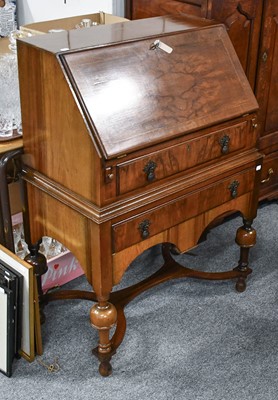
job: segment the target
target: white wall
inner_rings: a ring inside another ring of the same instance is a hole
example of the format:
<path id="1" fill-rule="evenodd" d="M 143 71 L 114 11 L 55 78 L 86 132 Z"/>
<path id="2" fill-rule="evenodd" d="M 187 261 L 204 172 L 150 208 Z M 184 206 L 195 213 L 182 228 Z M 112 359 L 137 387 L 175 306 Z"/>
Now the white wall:
<path id="1" fill-rule="evenodd" d="M 113 0 L 113 14 L 121 17 L 125 17 L 124 13 L 125 9 L 124 4 L 125 6 L 125 1 L 123 0 Z"/>
<path id="2" fill-rule="evenodd" d="M 19 26 L 35 22 L 68 17 L 72 16 L 99 12 L 102 11 L 113 14 L 113 4 L 115 9 L 115 4 L 120 5 L 121 9 L 121 0 L 119 2 L 114 0 L 17 0 L 17 17 Z"/>

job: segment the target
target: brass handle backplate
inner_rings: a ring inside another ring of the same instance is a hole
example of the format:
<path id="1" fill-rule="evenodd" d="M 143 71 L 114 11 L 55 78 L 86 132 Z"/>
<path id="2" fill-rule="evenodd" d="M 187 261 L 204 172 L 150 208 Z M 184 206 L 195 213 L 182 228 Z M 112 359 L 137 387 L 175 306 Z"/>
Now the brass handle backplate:
<path id="1" fill-rule="evenodd" d="M 238 191 L 237 191 L 239 186 L 239 182 L 236 180 L 232 182 L 229 186 L 230 187 L 228 187 L 231 193 L 231 196 L 234 200 L 238 195 Z"/>
<path id="2" fill-rule="evenodd" d="M 221 147 L 221 150 L 222 154 L 225 154 L 229 152 L 230 137 L 227 135 L 225 135 L 219 139 L 219 143 Z"/>
<path id="3" fill-rule="evenodd" d="M 150 234 L 149 229 L 151 222 L 149 220 L 145 220 L 141 222 L 138 226 L 138 228 L 141 234 L 141 238 L 144 239 L 148 238 Z"/>
<path id="4" fill-rule="evenodd" d="M 152 182 L 156 178 L 155 174 L 155 170 L 157 166 L 157 164 L 153 161 L 149 161 L 145 166 L 143 170 L 145 173 L 149 182 Z"/>
<path id="5" fill-rule="evenodd" d="M 268 169 L 268 174 L 267 178 L 263 179 L 261 182 L 262 184 L 270 181 L 271 177 L 274 173 L 274 170 L 271 168 Z"/>

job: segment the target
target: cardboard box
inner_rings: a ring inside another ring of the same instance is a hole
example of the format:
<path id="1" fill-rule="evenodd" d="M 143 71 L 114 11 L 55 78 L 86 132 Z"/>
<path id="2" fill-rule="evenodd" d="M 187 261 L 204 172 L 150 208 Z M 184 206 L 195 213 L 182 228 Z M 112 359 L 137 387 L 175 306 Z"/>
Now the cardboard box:
<path id="1" fill-rule="evenodd" d="M 32 34 L 42 34 L 47 33 L 51 30 L 60 30 L 58 29 L 69 30 L 76 29 L 76 26 L 80 24 L 82 19 L 91 19 L 93 23 L 100 25 L 107 24 L 111 24 L 128 21 L 127 19 L 102 12 L 98 12 L 100 13 L 82 15 L 60 19 L 53 20 L 24 25 L 24 26 L 19 29 L 26 31 Z"/>
<path id="2" fill-rule="evenodd" d="M 84 272 L 81 267 L 77 259 L 73 255 L 70 251 L 67 251 L 59 255 L 48 260 L 47 264 L 48 266 L 48 271 L 42 277 L 42 286 L 43 292 L 45 292 L 52 288 L 59 287 L 71 281 L 84 274 Z"/>

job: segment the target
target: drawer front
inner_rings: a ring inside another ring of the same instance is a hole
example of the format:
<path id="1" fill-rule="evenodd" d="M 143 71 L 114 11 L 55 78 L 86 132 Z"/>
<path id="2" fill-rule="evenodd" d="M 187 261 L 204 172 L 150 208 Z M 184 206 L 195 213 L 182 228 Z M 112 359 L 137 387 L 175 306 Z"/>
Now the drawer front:
<path id="1" fill-rule="evenodd" d="M 189 219 L 222 204 L 230 201 L 252 190 L 253 188 L 255 176 L 255 167 L 220 181 L 202 189 L 194 191 L 188 194 L 171 201 L 166 204 L 152 209 L 146 212 L 131 218 L 112 225 L 112 229 L 114 252 L 118 252 L 130 246 Z"/>
<path id="2" fill-rule="evenodd" d="M 271 197 L 272 192 L 277 192 L 278 189 L 278 152 L 276 152 L 266 156 L 263 162 L 262 174 L 260 192 L 260 197 L 263 198 L 267 197 Z M 277 198 L 277 193 L 276 193 L 275 197 Z"/>
<path id="3" fill-rule="evenodd" d="M 118 195 L 140 188 L 162 179 L 190 168 L 198 166 L 204 163 L 224 157 L 237 151 L 254 147 L 256 143 L 256 131 L 251 127 L 251 121 L 245 121 L 241 123 L 228 128 L 217 131 L 188 140 L 163 150 L 152 153 L 146 156 L 131 160 L 117 165 L 117 189 Z"/>

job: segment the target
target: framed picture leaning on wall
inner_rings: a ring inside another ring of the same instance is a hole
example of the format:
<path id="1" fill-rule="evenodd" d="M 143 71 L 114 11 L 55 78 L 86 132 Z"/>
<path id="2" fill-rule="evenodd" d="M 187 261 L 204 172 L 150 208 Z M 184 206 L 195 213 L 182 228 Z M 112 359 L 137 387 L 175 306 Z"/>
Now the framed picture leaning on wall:
<path id="1" fill-rule="evenodd" d="M 1 306 L 5 308 L 9 301 L 16 303 L 15 297 L 22 303 L 18 305 L 18 312 L 17 317 L 21 319 L 14 323 L 13 328 L 8 328 L 16 330 L 12 334 L 10 331 L 8 340 L 10 345 L 10 339 L 12 335 L 13 349 L 14 356 L 17 353 L 29 361 L 33 361 L 35 357 L 36 349 L 39 349 L 38 354 L 42 352 L 40 323 L 39 318 L 39 306 L 37 296 L 37 292 L 36 281 L 34 273 L 33 266 L 21 259 L 4 247 L 0 245 L 0 253 L 1 275 L 2 279 L 0 283 L 2 288 L 1 295 Z M 9 284 L 10 280 L 2 281 L 5 274 L 5 267 L 8 274 L 17 275 L 22 277 L 22 281 L 20 285 L 20 292 L 17 292 L 14 284 Z M 5 335 L 3 330 L 1 338 L 0 349 L 5 353 L 4 339 Z M 5 314 L 8 318 L 8 312 L 1 313 L 2 319 L 5 319 Z M 2 321 L 6 327 L 6 321 Z"/>

